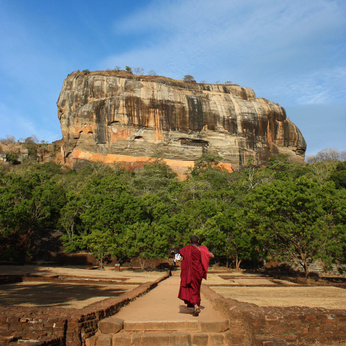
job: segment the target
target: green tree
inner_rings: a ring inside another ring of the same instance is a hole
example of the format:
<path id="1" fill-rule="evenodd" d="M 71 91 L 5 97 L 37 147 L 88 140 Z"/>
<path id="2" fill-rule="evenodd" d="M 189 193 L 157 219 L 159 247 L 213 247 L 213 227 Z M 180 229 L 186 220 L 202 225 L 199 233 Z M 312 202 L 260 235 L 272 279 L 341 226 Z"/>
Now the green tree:
<path id="1" fill-rule="evenodd" d="M 169 245 L 165 230 L 160 226 L 143 222 L 137 222 L 128 226 L 122 237 L 122 255 L 131 258 L 138 258 L 142 270 L 143 270 L 147 259 L 165 258 L 168 253 Z"/>
<path id="2" fill-rule="evenodd" d="M 195 80 L 193 76 L 191 75 L 185 75 L 183 79 L 183 81 L 188 82 L 195 82 Z"/>
<path id="3" fill-rule="evenodd" d="M 203 182 L 209 185 L 211 189 L 218 190 L 227 186 L 231 180 L 230 173 L 226 170 L 217 165 L 220 163 L 221 157 L 213 155 L 207 154 L 202 154 L 195 162 L 194 166 L 187 178 L 189 182 L 190 181 Z"/>
<path id="4" fill-rule="evenodd" d="M 101 268 L 103 269 L 103 262 L 106 256 L 112 254 L 112 247 L 115 241 L 113 234 L 109 230 L 105 231 L 98 230 L 93 228 L 90 233 L 84 236 L 82 240 L 86 249 L 90 251 L 98 260 Z"/>
<path id="5" fill-rule="evenodd" d="M 29 159 L 33 161 L 37 161 L 38 145 L 37 146 L 38 141 L 37 137 L 34 135 L 31 136 L 26 138 L 24 142 L 25 144 L 25 146 L 28 151 L 28 155 Z"/>
<path id="6" fill-rule="evenodd" d="M 315 156 L 311 156 L 307 158 L 307 162 L 309 163 L 308 167 L 314 176 L 321 181 L 329 180 L 331 176 L 339 162 L 345 161 L 346 157 L 345 153 L 341 153 L 337 150 L 332 148 L 328 148 L 318 152 Z"/>
<path id="7" fill-rule="evenodd" d="M 59 220 L 59 227 L 63 234 L 60 239 L 63 243 L 65 247 L 64 250 L 68 253 L 74 252 L 85 247 L 85 243 L 82 237 L 83 230 L 82 223 L 80 216 L 84 208 L 79 194 L 75 192 L 68 192 L 66 195 L 67 203 L 62 207 Z"/>
<path id="8" fill-rule="evenodd" d="M 327 264 L 340 260 L 345 262 L 345 220 L 346 216 L 345 199 L 345 190 L 337 190 L 333 183 L 327 182 L 322 184 L 316 180 L 302 176 L 294 181 L 290 179 L 286 181 L 276 181 L 253 190 L 246 198 L 250 212 L 246 216 L 248 223 L 252 225 L 253 231 L 257 233 L 263 247 L 265 247 L 270 255 L 282 259 L 292 259 L 303 267 L 306 277 L 309 273 L 309 265 L 313 260 L 320 259 Z"/>
<path id="9" fill-rule="evenodd" d="M 344 161 L 338 163 L 335 169 L 331 174 L 330 176 L 330 180 L 332 180 L 337 188 L 346 188 L 346 161 Z"/>
<path id="10" fill-rule="evenodd" d="M 230 260 L 234 261 L 236 271 L 239 271 L 242 260 L 254 260 L 257 256 L 255 244 L 255 238 L 252 232 L 247 227 L 244 221 L 242 211 L 235 206 L 226 206 L 223 210 L 218 212 L 206 221 L 204 227 L 196 232 L 199 235 L 204 239 L 204 244 L 216 255 L 226 257 L 227 262 L 226 265 L 228 269 Z"/>
<path id="11" fill-rule="evenodd" d="M 126 226 L 139 221 L 143 218 L 145 219 L 145 215 L 139 201 L 134 198 L 127 190 L 125 184 L 116 176 L 108 174 L 113 171 L 101 171 L 93 175 L 88 183 L 79 190 L 79 192 L 68 196 L 69 199 L 60 218 L 60 222 L 61 228 L 65 235 L 62 239 L 68 251 L 75 251 L 79 249 L 85 249 L 87 243 L 84 239 L 89 239 L 90 235 L 95 229 L 112 235 L 115 240 L 120 239 L 120 234 L 125 230 Z M 117 241 L 118 250 L 121 254 L 121 243 Z M 117 255 L 114 244 L 112 244 L 113 250 L 111 252 Z"/>
<path id="12" fill-rule="evenodd" d="M 132 187 L 134 193 L 139 196 L 141 195 L 154 193 L 161 196 L 168 195 L 172 191 L 178 188 L 178 181 L 176 178 L 177 176 L 168 165 L 159 159 L 153 159 L 144 164 L 143 169 L 134 176 L 131 181 Z"/>
<path id="13" fill-rule="evenodd" d="M 6 161 L 11 163 L 14 164 L 18 164 L 19 162 L 19 158 L 18 154 L 11 152 L 6 152 Z"/>
<path id="14" fill-rule="evenodd" d="M 65 190 L 53 178 L 46 174 L 28 170 L 19 170 L 16 172 L 9 172 L 2 177 L 0 184 L 0 229 L 3 247 L 13 249 L 17 259 L 21 258 L 22 260 L 35 258 L 37 254 L 41 252 L 41 245 L 43 238 L 47 235 L 49 231 L 54 229 L 59 217 L 60 210 L 65 202 Z"/>

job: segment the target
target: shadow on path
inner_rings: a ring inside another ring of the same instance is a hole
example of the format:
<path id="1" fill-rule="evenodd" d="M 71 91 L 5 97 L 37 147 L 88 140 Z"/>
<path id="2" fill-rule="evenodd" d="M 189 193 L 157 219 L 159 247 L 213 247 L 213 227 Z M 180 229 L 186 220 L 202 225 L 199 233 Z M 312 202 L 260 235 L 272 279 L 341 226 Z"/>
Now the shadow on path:
<path id="1" fill-rule="evenodd" d="M 81 283 L 77 284 L 53 283 L 39 283 L 23 283 L 0 285 L 0 305 L 5 306 L 31 305 L 42 306 L 50 306 L 67 307 L 71 302 L 82 301 L 92 298 L 109 297 L 116 297 L 135 287 L 131 285 L 122 286 L 120 285 L 105 285 L 85 284 Z"/>

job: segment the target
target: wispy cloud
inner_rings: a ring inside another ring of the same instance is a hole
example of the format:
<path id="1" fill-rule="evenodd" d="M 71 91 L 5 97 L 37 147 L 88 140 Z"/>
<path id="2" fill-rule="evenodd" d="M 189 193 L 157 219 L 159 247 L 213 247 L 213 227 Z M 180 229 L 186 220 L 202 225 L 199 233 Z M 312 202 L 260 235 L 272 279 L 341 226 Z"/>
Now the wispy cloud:
<path id="1" fill-rule="evenodd" d="M 299 76 L 290 76 L 285 79 L 284 82 L 277 81 L 273 86 L 268 88 L 268 92 L 279 97 L 279 95 L 285 95 L 286 102 L 290 104 L 296 104 L 300 105 L 307 104 L 324 104 L 341 103 L 345 102 L 346 88 L 346 68 L 341 67 L 331 68 L 330 69 L 321 67 L 319 70 L 303 73 Z"/>
<path id="2" fill-rule="evenodd" d="M 203 79 L 211 82 L 229 80 L 255 88 L 259 86 L 259 92 L 262 96 L 264 90 L 270 90 L 273 85 L 282 92 L 287 92 L 287 98 L 296 97 L 297 103 L 312 102 L 332 102 L 341 97 L 342 78 L 334 71 L 341 71 L 344 63 L 339 54 L 333 54 L 331 46 L 334 40 L 340 40 L 345 33 L 344 17 L 338 1 L 317 0 L 312 2 L 267 0 L 263 1 L 219 1 L 215 3 L 208 1 L 170 1 L 164 2 L 154 1 L 147 7 L 120 22 L 115 22 L 113 28 L 115 33 L 128 35 L 129 39 L 139 37 L 139 45 L 124 54 L 116 54 L 103 60 L 100 64 L 113 66 L 122 64 L 140 66 L 148 69 L 155 68 L 161 73 L 180 79 L 187 73 L 193 74 L 199 80 Z M 329 84 L 330 76 L 336 76 L 338 80 L 337 90 L 333 90 L 333 85 Z M 149 34 L 150 39 L 141 39 L 143 33 Z M 303 96 L 293 92 L 303 88 Z M 319 70 L 322 65 L 323 69 L 321 75 Z"/>
<path id="3" fill-rule="evenodd" d="M 322 132 L 325 122 L 320 111 L 314 119 L 314 128 L 303 119 L 310 119 L 316 108 L 325 105 L 324 109 L 329 109 L 335 105 L 333 116 L 339 124 L 344 117 L 346 101 L 345 82 L 346 60 L 346 2 L 342 0 L 315 0 L 311 1 L 293 0 L 217 0 L 161 0 L 102 2 L 76 0 L 46 1 L 0 1 L 0 32 L 2 47 L 0 51 L 0 138 L 6 134 L 13 134 L 20 138 L 36 134 L 39 139 L 54 140 L 61 137 L 59 122 L 56 115 L 56 102 L 64 79 L 68 73 L 78 69 L 103 69 L 128 66 L 145 68 L 145 72 L 155 70 L 158 74 L 181 79 L 186 74 L 191 74 L 199 81 L 216 82 L 230 81 L 254 89 L 258 97 L 264 97 L 294 111 L 289 116 L 301 129 L 308 142 L 318 127 Z M 338 125 L 331 139 L 345 137 Z M 293 107 L 300 107 L 307 116 L 295 118 L 295 114 L 303 114 Z"/>

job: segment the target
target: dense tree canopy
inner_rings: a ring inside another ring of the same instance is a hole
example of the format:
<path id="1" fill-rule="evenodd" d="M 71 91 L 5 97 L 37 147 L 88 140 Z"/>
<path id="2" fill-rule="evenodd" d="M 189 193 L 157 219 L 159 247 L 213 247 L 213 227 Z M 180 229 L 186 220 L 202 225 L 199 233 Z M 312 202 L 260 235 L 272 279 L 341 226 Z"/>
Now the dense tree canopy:
<path id="1" fill-rule="evenodd" d="M 255 190 L 246 196 L 249 208 L 247 219 L 252 222 L 251 226 L 261 238 L 262 246 L 275 258 L 290 259 L 302 265 L 307 277 L 309 272 L 308 267 L 313 260 L 321 259 L 328 263 L 342 256 L 345 243 L 341 241 L 345 235 L 345 228 L 344 223 L 346 216 L 345 204 L 346 196 L 346 190 L 337 190 L 333 183 L 327 182 L 322 184 L 316 179 L 311 179 L 304 176 L 295 180 L 291 179 L 274 181 Z"/>
<path id="2" fill-rule="evenodd" d="M 310 262 L 320 258 L 325 265 L 345 263 L 346 243 L 345 221 L 346 215 L 345 164 L 340 155 L 327 155 L 323 153 L 304 167 L 289 163 L 284 156 L 272 157 L 266 166 L 260 168 L 249 162 L 241 171 L 230 173 L 217 166 L 220 158 L 205 153 L 198 159 L 184 181 L 180 181 L 167 165 L 159 159 L 149 161 L 140 172 L 130 173 L 117 166 L 111 167 L 98 163 L 91 163 L 79 171 L 67 170 L 51 162 L 43 164 L 28 162 L 24 164 L 5 164 L 0 167 L 0 259 L 16 261 L 36 260 L 44 257 L 43 239 L 49 239 L 50 232 L 59 231 L 65 252 L 90 251 L 102 262 L 107 255 L 116 256 L 119 262 L 138 257 L 143 268 L 147 259 L 167 257 L 171 249 L 178 249 L 188 244 L 189 236 L 196 233 L 219 259 L 238 268 L 246 261 L 259 262 L 268 258 L 293 261 L 300 264 L 308 276 Z M 30 146 L 34 141 L 28 140 Z"/>

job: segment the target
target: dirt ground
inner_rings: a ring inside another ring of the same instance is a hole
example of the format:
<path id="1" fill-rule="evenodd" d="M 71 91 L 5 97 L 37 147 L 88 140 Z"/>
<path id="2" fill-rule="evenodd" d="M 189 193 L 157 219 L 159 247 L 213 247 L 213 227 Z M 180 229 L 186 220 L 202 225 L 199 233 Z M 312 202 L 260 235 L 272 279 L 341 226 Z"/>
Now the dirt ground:
<path id="1" fill-rule="evenodd" d="M 165 272 L 154 271 L 152 272 L 145 272 L 129 270 L 117 271 L 113 268 L 108 267 L 103 270 L 88 269 L 80 267 L 51 267 L 29 266 L 0 266 L 0 275 L 24 275 L 29 276 L 31 281 L 25 281 L 17 283 L 0 285 L 0 306 L 44 306 L 68 308 L 82 308 L 93 303 L 109 298 L 113 298 L 133 289 L 143 283 L 155 281 L 164 275 Z M 35 277 L 40 280 L 35 282 Z M 54 278 L 54 282 L 48 280 Z M 75 279 L 78 282 L 70 282 Z M 43 281 L 46 277 L 47 281 Z"/>
<path id="2" fill-rule="evenodd" d="M 313 308 L 317 307 L 329 309 L 346 309 L 346 290 L 341 288 L 330 286 L 304 286 L 285 280 L 275 280 L 257 275 L 232 273 L 230 274 L 209 274 L 208 280 L 205 283 L 217 293 L 227 298 L 231 298 L 243 302 L 255 304 L 259 306 L 284 307 L 302 306 Z"/>
<path id="3" fill-rule="evenodd" d="M 163 275 L 163 271 L 151 271 L 127 270 L 115 271 L 114 267 L 105 267 L 104 270 L 92 269 L 92 267 L 72 266 L 56 267 L 27 265 L 23 266 L 8 266 L 4 265 L 0 267 L 0 275 L 35 275 L 48 277 L 61 276 L 72 276 L 80 278 L 85 278 L 89 280 L 114 279 L 125 279 L 127 283 L 134 283 L 136 284 L 150 281 L 154 281 Z"/>
<path id="4" fill-rule="evenodd" d="M 106 268 L 106 270 L 94 270 L 77 267 L 50 267 L 28 266 L 0 266 L 0 275 L 19 275 L 36 276 L 43 280 L 47 278 L 56 278 L 55 282 L 43 281 L 26 281 L 14 284 L 0 285 L 0 305 L 7 306 L 47 306 L 80 308 L 110 297 L 115 297 L 144 283 L 154 281 L 166 274 L 161 271 L 144 272 L 131 270 L 117 271 L 113 268 Z M 284 307 L 295 306 L 318 307 L 329 309 L 346 309 L 346 291 L 341 288 L 330 286 L 304 286 L 283 280 L 273 280 L 259 275 L 234 273 L 230 272 L 220 273 L 209 272 L 207 281 L 202 281 L 216 292 L 227 298 L 231 298 L 243 302 L 252 303 L 261 306 L 271 306 Z M 63 282 L 68 278 L 77 278 L 79 283 Z M 106 282 L 111 279 L 113 283 Z"/>
<path id="5" fill-rule="evenodd" d="M 136 287 L 136 285 L 106 285 L 71 283 L 65 283 L 39 282 L 20 282 L 22 283 L 0 285 L 0 306 L 43 306 L 47 307 L 50 306 L 68 308 L 81 308 L 104 299 L 118 296 Z"/>
<path id="6" fill-rule="evenodd" d="M 213 290 L 226 298 L 231 298 L 243 302 L 252 303 L 259 306 L 286 307 L 301 306 L 313 308 L 317 307 L 329 309 L 346 309 L 346 291 L 343 289 L 335 287 L 216 287 L 210 286 Z"/>

